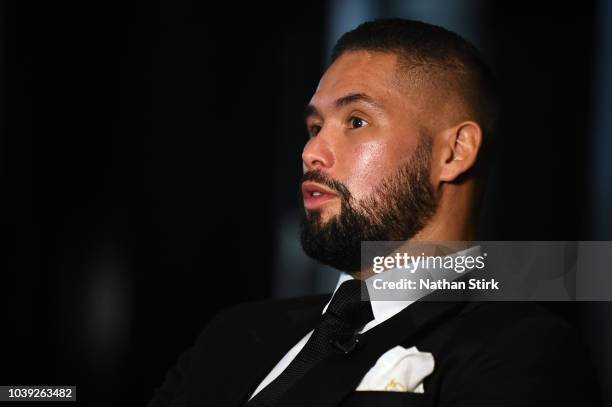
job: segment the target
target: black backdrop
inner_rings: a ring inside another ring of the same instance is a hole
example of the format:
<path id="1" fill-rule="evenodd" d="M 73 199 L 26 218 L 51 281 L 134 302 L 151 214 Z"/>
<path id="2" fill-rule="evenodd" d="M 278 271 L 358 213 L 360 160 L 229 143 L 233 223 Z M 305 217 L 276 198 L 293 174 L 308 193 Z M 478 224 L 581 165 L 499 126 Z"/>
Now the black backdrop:
<path id="1" fill-rule="evenodd" d="M 231 304 L 270 296 L 279 214 L 297 207 L 297 188 L 301 172 L 300 153 L 306 136 L 301 119 L 303 107 L 316 87 L 325 59 L 326 8 L 323 2 L 274 6 L 161 0 L 156 2 L 3 2 L 2 7 L 2 176 L 3 196 L 2 229 L 9 242 L 3 257 L 3 350 L 0 384 L 77 384 L 80 405 L 108 405 L 124 399 L 128 405 L 143 405 L 181 350 L 189 346 L 212 313 Z M 490 62 L 497 72 L 505 95 L 499 156 L 483 218 L 483 237 L 501 240 L 589 239 L 590 228 L 584 215 L 589 210 L 587 164 L 592 141 L 590 137 L 595 7 L 585 2 L 554 10 L 490 5 L 484 11 Z"/>

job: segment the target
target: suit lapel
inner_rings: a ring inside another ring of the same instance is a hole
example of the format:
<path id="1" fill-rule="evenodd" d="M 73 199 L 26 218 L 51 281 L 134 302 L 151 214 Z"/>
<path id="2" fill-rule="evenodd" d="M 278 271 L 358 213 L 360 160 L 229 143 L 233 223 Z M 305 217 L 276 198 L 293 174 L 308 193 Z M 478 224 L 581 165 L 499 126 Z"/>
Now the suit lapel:
<path id="1" fill-rule="evenodd" d="M 226 400 L 217 400 L 219 405 L 236 406 L 243 406 L 260 383 L 287 352 L 292 347 L 306 334 L 315 327 L 320 317 L 324 305 L 329 298 L 322 297 L 321 303 L 298 309 L 285 311 L 274 317 L 269 318 L 256 329 L 249 332 L 245 335 L 245 345 L 240 353 L 235 355 L 237 361 L 231 365 L 239 366 L 239 371 L 230 373 L 238 376 L 228 380 L 226 374 L 219 384 L 221 388 L 231 384 L 225 391 L 220 391 L 216 394 L 222 396 Z"/>
<path id="2" fill-rule="evenodd" d="M 433 302 L 420 300 L 414 303 L 393 317 L 362 335 L 362 341 L 363 345 L 352 353 L 346 355 L 338 354 L 326 360 L 314 368 L 281 399 L 279 406 L 303 407 L 310 406 L 327 407 L 336 406 L 348 395 L 355 390 L 362 378 L 382 354 L 393 347 L 402 344 L 406 346 L 415 342 L 418 335 L 460 311 L 466 303 L 462 302 Z"/>

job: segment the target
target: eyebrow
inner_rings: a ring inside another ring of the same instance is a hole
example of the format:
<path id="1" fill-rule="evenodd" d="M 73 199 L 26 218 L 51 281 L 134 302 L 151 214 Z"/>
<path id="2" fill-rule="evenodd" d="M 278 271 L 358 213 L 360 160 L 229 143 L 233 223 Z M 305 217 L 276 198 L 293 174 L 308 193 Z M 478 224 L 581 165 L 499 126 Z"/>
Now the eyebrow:
<path id="1" fill-rule="evenodd" d="M 339 109 L 352 103 L 361 102 L 365 103 L 377 110 L 383 110 L 381 105 L 377 102 L 370 96 L 364 93 L 352 93 L 339 98 L 334 102 L 335 109 Z M 304 118 L 307 119 L 311 116 L 322 116 L 313 104 L 308 104 L 304 111 Z"/>

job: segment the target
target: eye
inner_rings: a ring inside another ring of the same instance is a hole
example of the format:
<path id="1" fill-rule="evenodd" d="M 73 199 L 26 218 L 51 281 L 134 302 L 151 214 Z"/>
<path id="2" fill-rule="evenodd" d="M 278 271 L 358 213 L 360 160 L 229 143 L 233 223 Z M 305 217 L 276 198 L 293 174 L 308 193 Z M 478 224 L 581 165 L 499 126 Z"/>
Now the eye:
<path id="1" fill-rule="evenodd" d="M 367 126 L 369 123 L 365 120 L 358 117 L 351 117 L 349 121 L 350 121 L 350 124 L 351 128 L 361 128 Z"/>
<path id="2" fill-rule="evenodd" d="M 311 137 L 311 138 L 317 135 L 321 129 L 321 126 L 317 125 L 313 125 L 308 128 L 309 137 Z"/>

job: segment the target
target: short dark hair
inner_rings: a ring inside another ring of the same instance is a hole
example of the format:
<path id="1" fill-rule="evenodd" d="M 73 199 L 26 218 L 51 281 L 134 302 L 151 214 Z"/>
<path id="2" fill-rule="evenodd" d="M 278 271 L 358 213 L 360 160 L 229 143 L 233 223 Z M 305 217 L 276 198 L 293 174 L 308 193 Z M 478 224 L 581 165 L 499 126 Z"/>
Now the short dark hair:
<path id="1" fill-rule="evenodd" d="M 376 20 L 363 23 L 353 30 L 343 34 L 332 50 L 332 63 L 343 54 L 350 51 L 375 51 L 393 53 L 399 56 L 400 70 L 409 70 L 414 73 L 420 69 L 419 75 L 435 75 L 436 83 L 443 83 L 457 92 L 482 128 L 484 133 L 494 133 L 498 110 L 495 79 L 491 71 L 484 62 L 476 48 L 457 34 L 438 26 L 418 21 L 397 18 Z"/>

